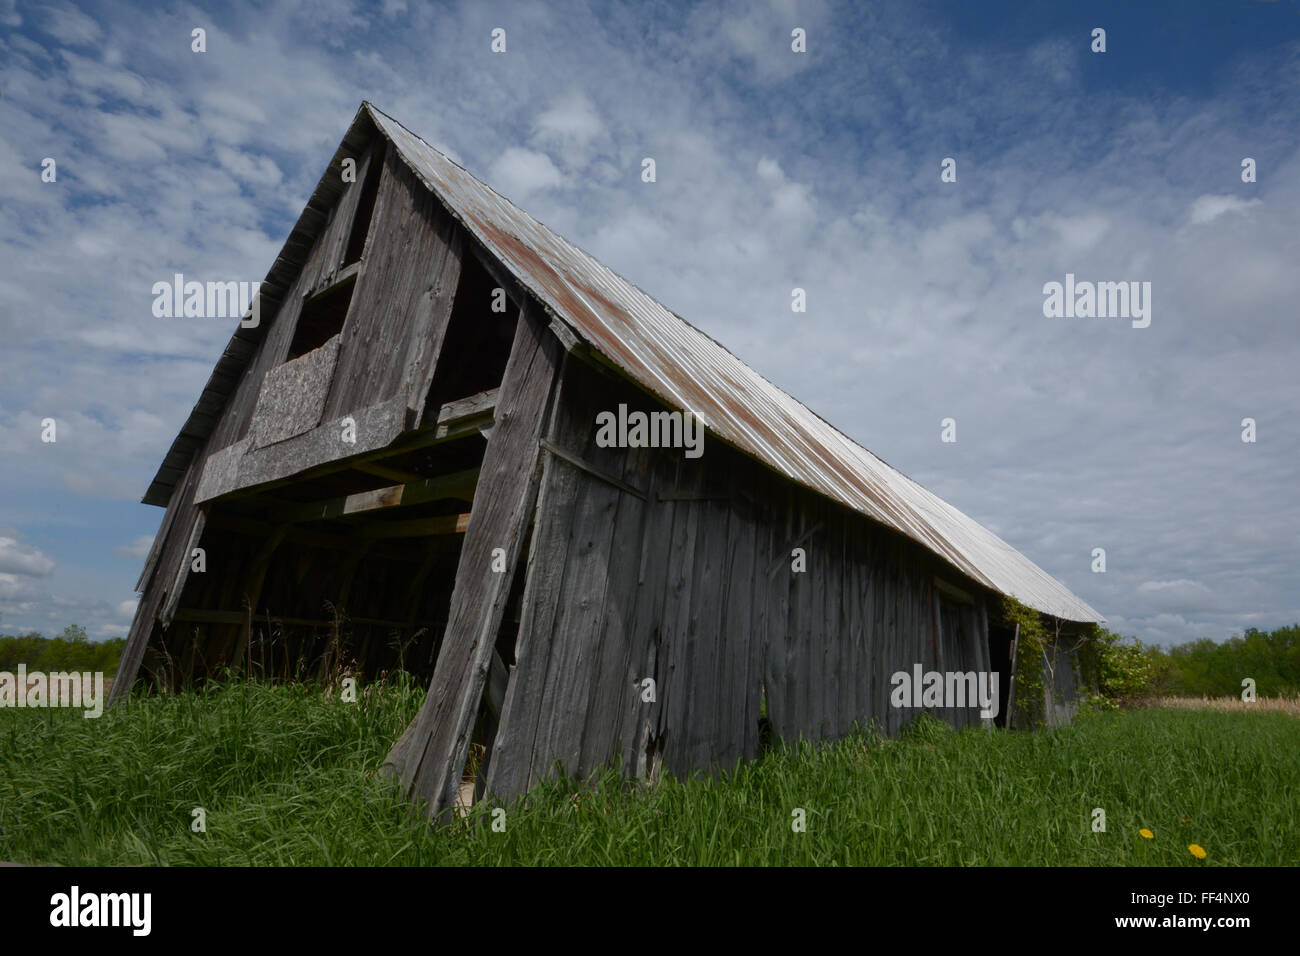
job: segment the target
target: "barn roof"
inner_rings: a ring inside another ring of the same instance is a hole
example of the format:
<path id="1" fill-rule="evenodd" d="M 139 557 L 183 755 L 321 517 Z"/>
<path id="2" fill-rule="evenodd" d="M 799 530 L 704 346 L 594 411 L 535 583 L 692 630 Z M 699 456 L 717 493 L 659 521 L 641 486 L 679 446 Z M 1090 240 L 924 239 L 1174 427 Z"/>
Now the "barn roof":
<path id="1" fill-rule="evenodd" d="M 698 414 L 716 436 L 767 464 L 780 473 L 911 538 L 972 579 L 1040 611 L 1072 621 L 1103 621 L 1094 609 L 996 535 L 872 454 L 753 370 L 711 338 L 507 200 L 370 103 L 363 103 L 344 142 L 354 139 L 363 120 L 372 121 L 416 175 L 437 195 L 456 219 L 558 320 L 629 376 L 672 406 Z M 192 417 L 176 441 L 203 429 Z M 275 265 L 282 266 L 290 250 L 288 244 Z M 313 202 L 327 185 L 324 177 Z"/>

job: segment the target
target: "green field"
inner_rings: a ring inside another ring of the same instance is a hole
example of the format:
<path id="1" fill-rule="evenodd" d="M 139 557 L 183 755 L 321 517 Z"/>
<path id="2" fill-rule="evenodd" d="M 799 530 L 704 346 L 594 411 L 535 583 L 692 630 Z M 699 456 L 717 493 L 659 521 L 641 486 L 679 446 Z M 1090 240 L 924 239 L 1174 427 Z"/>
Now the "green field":
<path id="1" fill-rule="evenodd" d="M 94 721 L 76 711 L 0 709 L 0 860 L 51 864 L 296 865 L 582 864 L 821 865 L 1293 865 L 1300 862 L 1300 720 L 1283 713 L 1229 713 L 1157 709 L 1091 716 L 1068 728 L 1030 733 L 953 731 L 928 720 L 897 741 L 865 734 L 819 748 L 788 748 L 714 778 L 628 789 L 612 777 L 574 793 L 562 785 L 547 785 L 506 813 L 504 833 L 493 829 L 486 807 L 443 829 L 412 822 L 376 771 L 392 742 L 419 708 L 424 690 L 402 683 L 370 686 L 353 705 L 318 686 L 236 683 L 169 697 L 134 697 Z M 190 830 L 194 807 L 206 809 L 206 833 Z M 1107 832 L 1092 832 L 1092 811 L 1105 809 Z M 794 810 L 804 810 L 806 832 L 793 830 Z M 1204 861 L 1192 857 L 1189 843 L 1205 848 Z"/>

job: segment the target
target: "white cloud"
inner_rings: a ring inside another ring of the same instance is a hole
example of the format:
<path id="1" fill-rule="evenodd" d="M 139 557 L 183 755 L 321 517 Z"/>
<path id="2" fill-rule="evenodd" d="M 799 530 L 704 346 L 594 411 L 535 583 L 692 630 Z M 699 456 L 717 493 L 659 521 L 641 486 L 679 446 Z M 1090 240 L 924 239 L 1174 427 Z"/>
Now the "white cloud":
<path id="1" fill-rule="evenodd" d="M 1140 601 L 1149 607 L 1174 611 L 1205 610 L 1216 606 L 1218 602 L 1213 592 L 1201 582 L 1187 579 L 1174 579 L 1170 580 L 1150 580 L 1142 582 L 1136 590 Z"/>
<path id="2" fill-rule="evenodd" d="M 0 572 L 32 576 L 47 576 L 55 569 L 56 562 L 38 549 L 20 541 L 15 537 L 0 534 Z"/>
<path id="3" fill-rule="evenodd" d="M 255 155 L 223 146 L 218 146 L 214 153 L 222 167 L 231 172 L 237 179 L 251 181 L 256 184 L 274 186 L 282 181 L 282 173 L 274 161 L 268 157 Z"/>
<path id="4" fill-rule="evenodd" d="M 64 43 L 76 46 L 90 45 L 100 39 L 103 33 L 99 23 L 87 15 L 63 3 L 47 5 L 44 9 L 45 14 L 44 29 Z"/>
<path id="5" fill-rule="evenodd" d="M 1208 194 L 1197 197 L 1191 204 L 1188 215 L 1189 225 L 1202 225 L 1210 222 L 1227 213 L 1243 212 L 1262 205 L 1262 201 L 1258 198 L 1246 200 L 1230 195 L 1219 195 Z"/>
<path id="6" fill-rule="evenodd" d="M 500 192 L 510 198 L 519 201 L 538 192 L 560 186 L 564 180 L 560 172 L 547 154 L 520 147 L 508 147 L 491 167 L 489 183 Z"/>
<path id="7" fill-rule="evenodd" d="M 580 92 L 572 91 L 553 102 L 538 116 L 536 123 L 537 136 L 540 142 L 550 144 L 585 146 L 605 131 L 595 106 L 589 98 Z"/>

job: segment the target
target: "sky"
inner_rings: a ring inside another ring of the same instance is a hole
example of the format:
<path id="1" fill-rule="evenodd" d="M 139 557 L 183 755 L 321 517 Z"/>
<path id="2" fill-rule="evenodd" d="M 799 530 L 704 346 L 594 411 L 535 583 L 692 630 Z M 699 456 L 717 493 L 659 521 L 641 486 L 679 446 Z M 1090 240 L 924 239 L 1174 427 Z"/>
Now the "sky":
<path id="1" fill-rule="evenodd" d="M 703 4 L 314 2 L 79 3 L 0 0 L 0 633 L 56 633 L 75 623 L 96 639 L 125 635 L 136 604 L 135 583 L 164 511 L 138 502 L 199 395 L 237 320 L 155 318 L 151 286 L 172 276 L 258 282 L 266 274 L 363 99 L 371 101 L 506 196 L 694 324 L 871 451 L 995 532 L 1100 611 L 1112 629 L 1161 646 L 1300 621 L 1300 327 L 1300 2 L 1231 0 L 1215 3 L 724 2 Z M 1150 320 L 1046 315 L 1046 284 L 1076 281 L 1150 283 Z M 806 312 L 792 312 L 792 289 L 806 290 Z M 643 158 L 655 159 L 655 183 L 642 182 Z M 491 50 L 496 28 L 505 31 L 506 51 Z"/>

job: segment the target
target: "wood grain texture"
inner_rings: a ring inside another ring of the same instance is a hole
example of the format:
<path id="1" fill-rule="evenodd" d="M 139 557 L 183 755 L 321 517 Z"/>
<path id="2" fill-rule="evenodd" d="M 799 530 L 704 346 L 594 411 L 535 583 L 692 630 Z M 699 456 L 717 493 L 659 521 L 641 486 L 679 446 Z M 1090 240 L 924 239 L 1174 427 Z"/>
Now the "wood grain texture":
<path id="1" fill-rule="evenodd" d="M 268 372 L 263 382 L 249 432 L 250 448 L 258 449 L 303 433 L 317 426 L 320 422 L 325 400 L 338 356 L 340 339 L 336 336 L 318 348 Z"/>
<path id="2" fill-rule="evenodd" d="M 537 496 L 540 466 L 540 440 L 563 350 L 541 321 L 524 306 L 501 385 L 494 430 L 486 450 L 455 581 L 447 626 L 427 699 L 417 718 L 413 741 L 402 753 L 390 755 L 392 766 L 412 799 L 428 803 L 428 812 L 435 817 L 456 803 L 474 722 L 516 564 Z M 504 548 L 506 572 L 492 572 L 493 549 Z"/>
<path id="3" fill-rule="evenodd" d="M 398 398 L 418 412 L 431 379 L 459 277 L 463 244 L 459 228 L 438 199 L 419 182 L 393 149 L 385 157 L 365 253 L 365 266 L 357 281 L 343 329 L 339 359 L 324 410 L 325 418 L 339 418 L 352 410 Z"/>

